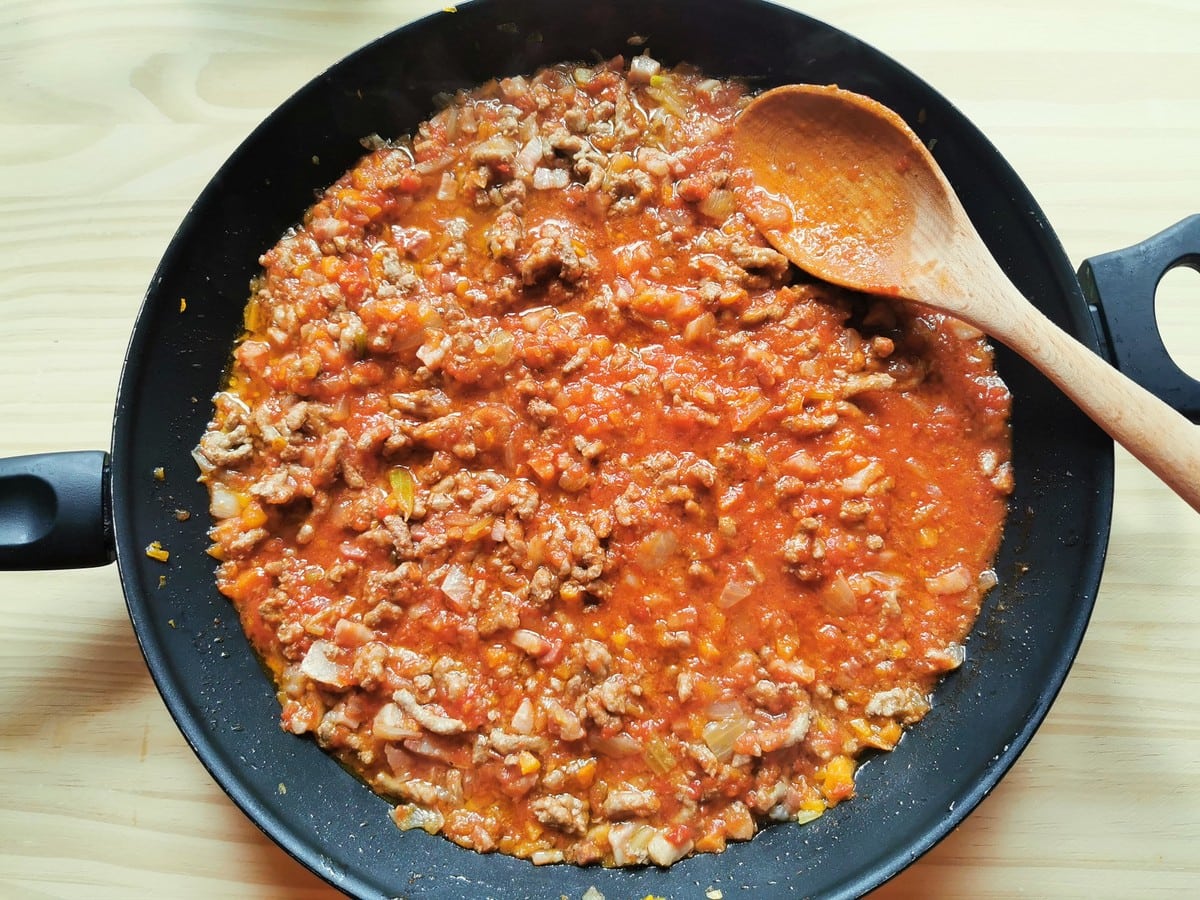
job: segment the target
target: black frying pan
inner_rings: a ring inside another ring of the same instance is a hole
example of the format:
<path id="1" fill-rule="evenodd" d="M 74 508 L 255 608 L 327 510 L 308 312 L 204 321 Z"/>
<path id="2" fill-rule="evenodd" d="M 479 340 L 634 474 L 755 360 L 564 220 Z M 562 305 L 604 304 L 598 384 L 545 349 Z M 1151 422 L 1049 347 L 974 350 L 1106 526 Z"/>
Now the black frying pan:
<path id="1" fill-rule="evenodd" d="M 215 589 L 205 533 L 207 500 L 189 455 L 209 417 L 259 255 L 300 217 L 318 189 L 333 181 L 362 154 L 359 137 L 407 132 L 430 113 L 433 95 L 556 61 L 637 52 L 626 40 L 635 34 L 664 63 L 691 61 L 712 74 L 748 76 L 757 87 L 798 81 L 836 82 L 893 106 L 928 141 L 986 241 L 1015 283 L 1055 321 L 1094 350 L 1108 355 L 1194 419 L 1200 414 L 1200 387 L 1169 362 L 1151 318 L 1154 285 L 1168 267 L 1200 264 L 1200 218 L 1190 219 L 1139 247 L 1091 260 L 1080 272 L 1086 295 L 1039 208 L 993 146 L 940 95 L 888 58 L 829 26 L 757 0 L 622 0 L 582 4 L 548 0 L 482 0 L 410 25 L 361 50 L 302 89 L 251 135 L 200 196 L 165 254 L 135 325 L 119 393 L 111 453 L 65 454 L 0 461 L 0 564 L 13 568 L 95 565 L 118 559 L 131 618 L 154 679 L 182 732 L 222 787 L 260 828 L 310 869 L 345 892 L 366 897 L 579 897 L 592 885 L 609 897 L 693 897 L 713 886 L 729 897 L 855 896 L 875 887 L 916 859 L 961 821 L 995 785 L 1030 740 L 1066 677 L 1095 599 L 1108 536 L 1113 470 L 1112 443 L 1034 370 L 1001 348 L 996 361 L 1014 396 L 1014 453 L 1017 487 L 997 568 L 1000 578 L 970 639 L 967 663 L 940 686 L 933 711 L 892 752 L 871 760 L 858 772 L 858 797 L 805 826 L 778 825 L 722 854 L 684 859 L 669 870 L 538 867 L 506 856 L 476 854 L 420 832 L 401 833 L 388 820 L 388 806 L 307 740 L 281 731 L 274 691 L 243 639 L 233 610 Z M 145 558 L 144 548 L 156 539 L 172 551 L 169 568 Z M 1127 307 L 1098 306 L 1104 293 L 1138 300 Z M 179 523 L 177 507 L 197 513 Z"/>

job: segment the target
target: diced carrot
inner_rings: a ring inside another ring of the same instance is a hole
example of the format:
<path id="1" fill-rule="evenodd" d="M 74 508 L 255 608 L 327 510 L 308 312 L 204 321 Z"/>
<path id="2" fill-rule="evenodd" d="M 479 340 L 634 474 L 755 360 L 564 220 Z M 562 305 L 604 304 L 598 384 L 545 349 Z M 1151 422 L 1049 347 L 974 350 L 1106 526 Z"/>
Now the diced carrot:
<path id="1" fill-rule="evenodd" d="M 154 559 L 160 562 L 166 563 L 169 559 L 170 554 L 166 549 L 161 546 L 160 542 L 156 540 L 150 543 L 146 548 L 145 552 L 147 557 Z"/>

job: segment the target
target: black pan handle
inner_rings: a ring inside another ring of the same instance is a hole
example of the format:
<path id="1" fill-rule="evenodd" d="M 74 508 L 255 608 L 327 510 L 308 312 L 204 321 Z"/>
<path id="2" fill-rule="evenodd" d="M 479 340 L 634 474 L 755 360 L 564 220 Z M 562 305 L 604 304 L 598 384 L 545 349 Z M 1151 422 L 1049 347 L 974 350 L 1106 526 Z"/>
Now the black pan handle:
<path id="1" fill-rule="evenodd" d="M 79 451 L 30 455 L 0 459 L 0 570 L 31 570 L 93 567 L 111 563 L 115 558 L 109 483 L 109 456 L 102 451 Z"/>
<path id="2" fill-rule="evenodd" d="M 1155 312 L 1155 294 L 1162 277 L 1173 268 L 1186 266 L 1200 272 L 1200 213 L 1189 217 L 1138 244 L 1086 259 L 1078 271 L 1081 286 L 1098 319 L 1116 367 L 1194 422 L 1200 422 L 1200 382 L 1186 373 L 1174 362 L 1163 343 Z"/>

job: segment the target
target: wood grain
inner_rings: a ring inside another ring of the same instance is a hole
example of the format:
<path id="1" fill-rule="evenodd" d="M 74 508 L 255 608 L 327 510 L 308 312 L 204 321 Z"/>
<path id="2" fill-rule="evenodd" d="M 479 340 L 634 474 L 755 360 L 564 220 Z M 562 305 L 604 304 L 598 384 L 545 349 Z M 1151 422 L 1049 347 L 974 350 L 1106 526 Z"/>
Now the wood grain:
<path id="1" fill-rule="evenodd" d="M 158 259 L 191 201 L 224 158 L 274 105 L 343 54 L 402 23 L 443 7 L 437 0 L 266 3 L 225 0 L 5 0 L 0 6 L 0 313 L 9 331 L 0 360 L 0 454 L 107 447 L 117 380 L 134 315 Z M 1172 897 L 1194 894 L 1200 872 L 1200 518 L 1120 451 L 1113 533 L 1101 595 L 1082 653 L 1046 724 L 1008 777 L 955 834 L 887 886 L 875 898 Z M 90 572 L 0 574 L 0 896 L 19 898 L 331 898 L 338 895 L 268 842 L 220 792 L 182 740 L 152 685 L 129 624 L 114 567 Z M 802 10 L 864 38 L 935 84 L 991 137 L 1040 201 L 1072 261 L 1134 242 L 1200 208 L 1200 6 L 1192 0 L 999 0 L 984 4 L 954 0 L 810 0 Z M 1200 282 L 1179 285 L 1172 327 L 1200 336 Z"/>

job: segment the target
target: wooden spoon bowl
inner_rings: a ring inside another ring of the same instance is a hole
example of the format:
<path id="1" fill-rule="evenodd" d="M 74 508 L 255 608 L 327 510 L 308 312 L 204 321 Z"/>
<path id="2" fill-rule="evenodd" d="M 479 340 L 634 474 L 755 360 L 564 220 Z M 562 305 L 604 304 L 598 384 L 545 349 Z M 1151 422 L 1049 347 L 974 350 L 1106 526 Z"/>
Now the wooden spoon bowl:
<path id="1" fill-rule="evenodd" d="M 895 112 L 868 97 L 832 86 L 790 85 L 766 92 L 749 103 L 734 126 L 734 164 L 750 174 L 749 184 L 738 190 L 739 205 L 774 247 L 799 267 L 824 280 L 858 291 L 897 297 L 952 314 L 1008 345 L 1039 369 L 1097 423 L 1194 508 L 1200 512 L 1200 429 L 1157 397 L 1127 378 L 1053 324 L 1017 290 L 992 256 L 929 150 Z"/>

